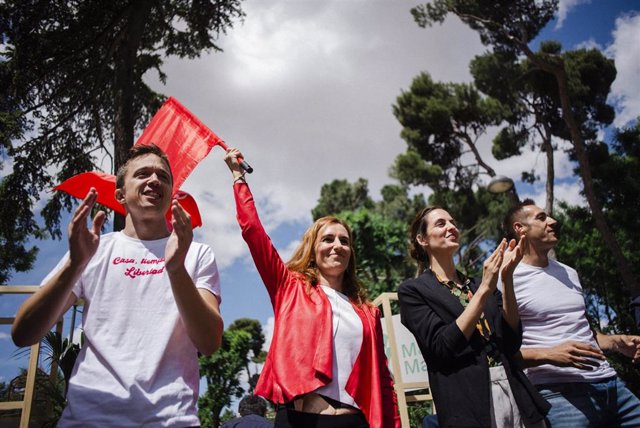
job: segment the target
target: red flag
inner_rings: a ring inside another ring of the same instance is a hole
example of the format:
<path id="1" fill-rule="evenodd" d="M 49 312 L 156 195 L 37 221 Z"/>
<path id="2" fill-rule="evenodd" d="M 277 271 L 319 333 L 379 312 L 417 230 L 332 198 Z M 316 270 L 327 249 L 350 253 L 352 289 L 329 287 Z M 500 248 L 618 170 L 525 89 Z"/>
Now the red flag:
<path id="1" fill-rule="evenodd" d="M 177 192 L 181 185 L 196 166 L 210 151 L 216 144 L 220 144 L 222 140 L 206 126 L 194 115 L 174 98 L 170 97 L 158 111 L 135 144 L 147 144 L 154 143 L 165 151 L 169 159 L 173 175 L 173 193 Z"/>
<path id="2" fill-rule="evenodd" d="M 74 176 L 66 180 L 54 188 L 54 190 L 61 190 L 75 197 L 82 199 L 87 195 L 91 187 L 96 188 L 98 194 L 97 203 L 109 208 L 122 215 L 126 214 L 123 205 L 116 201 L 115 196 L 116 184 L 115 186 L 116 176 L 100 172 L 86 172 Z"/>
<path id="3" fill-rule="evenodd" d="M 200 213 L 197 204 L 195 200 L 189 193 L 182 191 L 178 191 L 173 197 L 178 200 L 181 206 L 190 214 L 192 227 L 194 228 L 202 226 L 202 221 Z M 167 212 L 166 217 L 167 224 L 171 227 L 172 214 L 170 208 Z"/>
<path id="4" fill-rule="evenodd" d="M 173 197 L 178 199 L 183 207 L 191 216 L 191 223 L 194 228 L 203 225 L 198 207 L 193 197 L 187 193 L 179 190 L 180 186 L 197 165 L 210 151 L 217 143 L 226 148 L 224 142 L 207 127 L 201 121 L 174 98 L 170 97 L 156 113 L 135 144 L 148 144 L 153 143 L 163 149 L 169 158 L 173 177 Z M 53 189 L 64 191 L 77 198 L 84 198 L 91 187 L 95 187 L 98 193 L 97 202 L 125 216 L 124 207 L 115 200 L 115 175 L 98 172 L 87 172 L 73 176 Z M 169 210 L 166 216 L 169 225 L 172 216 Z"/>
<path id="5" fill-rule="evenodd" d="M 64 191 L 72 196 L 82 199 L 86 196 L 92 186 L 96 189 L 98 194 L 97 203 L 109 208 L 122 215 L 126 215 L 123 205 L 116 201 L 115 196 L 115 176 L 99 172 L 88 172 L 75 175 L 54 188 L 54 190 Z M 202 226 L 202 219 L 195 199 L 189 193 L 182 191 L 178 191 L 174 196 L 180 203 L 183 208 L 190 214 L 192 227 L 194 228 Z M 171 225 L 172 214 L 170 208 L 166 215 L 167 224 Z"/>

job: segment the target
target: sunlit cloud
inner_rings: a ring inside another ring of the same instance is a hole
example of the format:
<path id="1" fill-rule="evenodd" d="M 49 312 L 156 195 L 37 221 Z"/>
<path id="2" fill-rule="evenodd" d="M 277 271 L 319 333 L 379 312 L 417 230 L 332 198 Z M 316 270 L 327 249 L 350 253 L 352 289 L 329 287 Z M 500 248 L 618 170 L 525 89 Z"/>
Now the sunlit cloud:
<path id="1" fill-rule="evenodd" d="M 640 98 L 638 94 L 638 82 L 640 82 L 640 50 L 639 46 L 640 36 L 640 12 L 619 17 L 616 21 L 613 33 L 614 42 L 607 48 L 607 54 L 615 60 L 617 75 L 612 85 L 608 101 L 615 105 L 617 114 L 614 124 L 620 128 L 640 116 Z"/>
<path id="2" fill-rule="evenodd" d="M 563 24 L 571 10 L 578 6 L 582 4 L 587 4 L 591 2 L 590 0 L 560 0 L 558 6 L 558 10 L 556 16 L 557 20 L 555 28 L 557 29 L 562 28 Z"/>

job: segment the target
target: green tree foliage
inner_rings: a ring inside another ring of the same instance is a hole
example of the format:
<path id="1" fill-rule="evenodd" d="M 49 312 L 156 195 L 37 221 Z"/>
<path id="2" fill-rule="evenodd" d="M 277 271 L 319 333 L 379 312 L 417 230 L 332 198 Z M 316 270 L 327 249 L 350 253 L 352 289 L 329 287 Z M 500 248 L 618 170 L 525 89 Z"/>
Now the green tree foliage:
<path id="1" fill-rule="evenodd" d="M 422 196 L 409 196 L 406 187 L 398 185 L 387 185 L 382 188 L 382 200 L 374 202 L 368 193 L 368 181 L 361 178 L 352 184 L 345 180 L 336 180 L 322 187 L 321 195 L 316 206 L 312 211 L 313 215 L 318 218 L 327 215 L 334 215 L 346 221 L 352 229 L 354 241 L 353 245 L 358 266 L 358 276 L 367 288 L 371 299 L 383 292 L 394 291 L 400 282 L 414 274 L 415 268 L 407 257 L 407 227 L 419 209 L 423 207 L 425 202 Z M 355 193 L 358 197 L 354 198 Z"/>
<path id="2" fill-rule="evenodd" d="M 562 236 L 557 254 L 579 270 L 583 285 L 588 292 L 596 296 L 590 312 L 593 320 L 598 320 L 601 327 L 616 332 L 628 332 L 633 330 L 634 323 L 627 310 L 630 294 L 622 287 L 620 274 L 611 268 L 614 264 L 613 256 L 601 238 L 590 213 L 583 207 L 576 207 L 564 205 L 562 221 Z M 634 273 L 640 276 L 640 243 L 637 238 L 640 227 L 640 219 L 637 214 L 640 207 L 638 196 L 640 192 L 640 118 L 633 126 L 616 132 L 610 149 L 604 142 L 588 146 L 588 152 L 593 169 L 594 187 L 601 203 L 605 209 L 607 220 L 615 226 L 616 237 L 635 269 Z"/>
<path id="3" fill-rule="evenodd" d="M 506 124 L 494 138 L 492 152 L 497 159 L 504 159 L 521 154 L 524 147 L 528 145 L 534 150 L 538 150 L 546 154 L 547 166 L 546 182 L 547 188 L 547 212 L 553 212 L 553 186 L 555 174 L 553 169 L 554 147 L 552 137 L 570 140 L 571 135 L 560 113 L 561 107 L 556 79 L 526 58 L 520 58 L 509 52 L 496 51 L 475 57 L 470 64 L 470 71 L 478 88 L 484 93 L 499 100 L 511 114 L 505 115 Z M 588 140 L 595 140 L 599 129 L 610 124 L 614 117 L 614 109 L 605 102 L 612 83 L 616 75 L 616 70 L 612 60 L 607 59 L 599 50 L 585 48 L 562 53 L 562 47 L 557 41 L 542 42 L 537 55 L 544 56 L 558 55 L 564 60 L 567 71 L 569 94 L 573 102 L 574 112 L 581 125 L 582 135 Z M 523 180 L 530 182 L 537 179 L 528 171 L 523 171 Z M 503 78 L 495 79 L 496 74 Z"/>
<path id="4" fill-rule="evenodd" d="M 359 208 L 371 208 L 374 204 L 368 194 L 368 184 L 367 180 L 360 178 L 355 183 L 351 184 L 344 180 L 335 180 L 322 186 L 321 191 L 320 198 L 316 207 L 312 209 L 312 216 L 314 221 L 324 216 L 333 215 L 345 210 L 355 210 Z"/>
<path id="5" fill-rule="evenodd" d="M 229 409 L 225 409 L 220 419 L 220 424 L 224 424 L 224 423 L 237 417 L 236 413 L 232 411 Z"/>
<path id="6" fill-rule="evenodd" d="M 39 225 L 34 211 L 41 196 L 54 185 L 78 173 L 93 170 L 114 171 L 120 166 L 134 140 L 134 132 L 143 128 L 165 97 L 149 88 L 143 79 L 147 72 L 156 72 L 163 83 L 167 77 L 162 71 L 163 58 L 171 55 L 193 58 L 205 51 L 220 50 L 216 43 L 217 37 L 231 27 L 234 19 L 243 18 L 239 0 L 224 0 L 209 2 L 191 0 L 151 1 L 76 1 L 9 0 L 0 3 L 0 156 L 4 177 L 0 182 L 0 246 L 1 250 L 0 283 L 6 282 L 12 270 L 25 271 L 32 266 L 37 249 L 29 246 L 29 238 L 47 235 L 60 238 L 60 210 L 71 210 L 71 198 L 59 193 L 52 196 L 42 211 L 44 226 Z"/>
<path id="7" fill-rule="evenodd" d="M 612 268 L 615 262 L 611 253 L 603 241 L 590 213 L 583 207 L 568 206 L 564 204 L 560 218 L 562 226 L 560 242 L 557 251 L 559 258 L 577 269 L 580 274 L 580 279 L 587 296 L 589 318 L 597 329 L 612 333 L 638 333 L 635 323 L 628 310 L 630 295 L 621 285 L 622 281 L 620 274 Z M 616 132 L 610 149 L 605 143 L 589 145 L 588 152 L 593 169 L 594 185 L 599 199 L 604 208 L 608 221 L 615 226 L 616 237 L 626 255 L 635 269 L 634 273 L 640 276 L 640 243 L 637 238 L 640 227 L 640 219 L 637 215 L 640 205 L 638 197 L 640 190 L 640 118 L 634 126 Z M 636 394 L 640 393 L 640 374 L 628 358 L 616 355 L 612 356 L 616 369 Z"/>
<path id="8" fill-rule="evenodd" d="M 409 419 L 409 423 L 410 427 L 416 427 L 414 428 L 422 427 L 423 420 L 426 416 L 434 414 L 433 402 L 419 401 L 417 402 L 407 403 L 407 407 Z M 429 393 L 426 390 L 425 393 Z"/>
<path id="9" fill-rule="evenodd" d="M 2 381 L 0 383 L 0 402 L 3 401 L 7 401 L 8 392 L 9 390 L 9 386 L 6 382 Z"/>
<path id="10" fill-rule="evenodd" d="M 406 141 L 408 148 L 407 152 L 398 156 L 392 168 L 392 175 L 405 184 L 418 184 L 427 185 L 436 191 L 453 188 L 470 188 L 481 172 L 495 177 L 495 172 L 482 158 L 477 147 L 478 140 L 490 126 L 498 125 L 503 120 L 504 112 L 501 104 L 495 99 L 482 96 L 473 85 L 465 84 L 434 82 L 429 74 L 423 72 L 414 78 L 410 90 L 401 94 L 393 107 L 394 114 L 402 126 L 401 137 Z M 472 156 L 463 156 L 468 152 Z"/>
<path id="11" fill-rule="evenodd" d="M 251 348 L 252 354 L 251 358 L 246 361 L 245 369 L 248 376 L 249 384 L 248 393 L 253 393 L 259 376 L 257 371 L 253 373 L 250 371 L 249 361 L 256 365 L 265 363 L 266 357 L 266 352 L 262 350 L 265 342 L 265 338 L 262 332 L 262 326 L 258 320 L 246 318 L 242 318 L 234 321 L 229 327 L 228 331 L 235 331 L 240 330 L 248 332 L 251 337 Z"/>
<path id="12" fill-rule="evenodd" d="M 61 414 L 66 402 L 63 392 L 64 385 L 61 379 L 51 376 L 40 368 L 36 368 L 35 383 L 30 420 L 30 426 L 36 426 L 44 428 L 53 428 L 57 426 L 57 422 Z M 5 396 L 5 401 L 22 401 L 24 397 L 27 379 L 27 369 L 21 368 L 18 375 L 14 378 L 6 385 Z M 0 411 L 0 426 L 17 426 L 21 413 L 21 409 L 13 409 Z"/>
<path id="13" fill-rule="evenodd" d="M 353 245 L 358 265 L 358 276 L 368 290 L 371 300 L 383 292 L 395 291 L 400 282 L 413 275 L 415 269 L 407 260 L 407 227 L 405 222 L 384 215 L 378 212 L 364 208 L 353 211 L 343 211 L 337 215 L 347 222 L 352 229 L 354 240 Z"/>
<path id="14" fill-rule="evenodd" d="M 232 399 L 242 397 L 246 392 L 241 383 L 242 372 L 248 369 L 249 362 L 256 351 L 260 352 L 265 339 L 260 324 L 257 320 L 243 318 L 236 321 L 229 326 L 223 335 L 221 348 L 210 357 L 200 356 L 200 375 L 205 378 L 207 383 L 207 391 L 198 399 L 199 415 L 202 426 L 217 428 L 221 423 L 220 415 L 223 409 L 231 404 Z"/>
<path id="15" fill-rule="evenodd" d="M 430 26 L 436 23 L 442 23 L 448 14 L 454 14 L 471 28 L 479 33 L 483 44 L 493 46 L 498 50 L 509 52 L 517 51 L 519 43 L 528 43 L 533 40 L 553 17 L 557 8 L 558 0 L 540 0 L 536 1 L 522 0 L 434 0 L 428 3 L 416 6 L 411 12 L 416 22 L 422 27 Z"/>
<path id="16" fill-rule="evenodd" d="M 591 141 L 596 139 L 598 130 L 611 124 L 615 116 L 614 108 L 607 103 L 607 98 L 617 73 L 613 60 L 606 58 L 598 49 L 579 49 L 564 51 L 558 41 L 545 41 L 540 43 L 540 49 L 535 54 L 535 58 L 560 61 L 564 66 L 567 78 L 567 94 L 571 102 L 572 110 L 584 140 Z M 537 62 L 527 57 L 516 57 L 512 55 L 506 55 L 499 53 L 487 54 L 483 57 L 497 57 L 498 69 L 476 66 L 479 56 L 472 62 L 470 67 L 476 83 L 486 93 L 503 101 L 505 100 L 496 94 L 495 81 L 491 82 L 489 73 L 500 73 L 506 67 L 517 71 L 510 76 L 508 82 L 504 82 L 498 93 L 506 91 L 511 92 L 511 97 L 526 105 L 515 110 L 525 115 L 519 118 L 519 123 L 529 115 L 536 122 L 545 123 L 552 131 L 554 137 L 571 140 L 571 133 L 561 114 L 562 103 L 557 80 L 552 74 L 542 69 Z"/>
<path id="17" fill-rule="evenodd" d="M 61 371 L 63 376 L 65 388 L 64 389 L 64 396 L 66 396 L 72 371 L 81 348 L 81 344 L 71 343 L 68 338 L 63 338 L 60 333 L 53 331 L 49 331 L 42 341 L 42 351 L 44 354 L 44 361 L 48 362 L 52 370 L 57 366 Z"/>

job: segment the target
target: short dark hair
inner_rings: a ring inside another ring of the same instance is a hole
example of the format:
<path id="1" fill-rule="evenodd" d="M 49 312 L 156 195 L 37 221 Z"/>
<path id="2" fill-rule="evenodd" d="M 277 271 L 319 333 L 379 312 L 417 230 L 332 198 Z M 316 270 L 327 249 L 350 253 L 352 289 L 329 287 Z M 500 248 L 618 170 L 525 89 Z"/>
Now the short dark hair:
<path id="1" fill-rule="evenodd" d="M 247 395 L 240 401 L 239 406 L 239 412 L 240 416 L 245 416 L 253 414 L 258 415 L 264 417 L 266 413 L 267 408 L 266 401 L 262 398 L 258 396 L 254 395 Z"/>
<path id="2" fill-rule="evenodd" d="M 149 154 L 154 154 L 161 158 L 168 168 L 172 184 L 173 182 L 173 177 L 169 160 L 165 152 L 155 144 L 151 143 L 147 145 L 135 145 L 129 149 L 128 157 L 124 164 L 119 167 L 116 176 L 116 188 L 119 189 L 124 186 L 124 178 L 127 172 L 130 162 L 134 159 L 141 156 Z"/>
<path id="3" fill-rule="evenodd" d="M 513 224 L 522 212 L 524 207 L 527 206 L 535 205 L 535 202 L 531 199 L 528 198 L 520 202 L 510 208 L 505 216 L 502 224 L 502 228 L 505 238 L 509 241 L 513 239 L 517 241 L 520 239 L 517 233 L 513 228 Z"/>

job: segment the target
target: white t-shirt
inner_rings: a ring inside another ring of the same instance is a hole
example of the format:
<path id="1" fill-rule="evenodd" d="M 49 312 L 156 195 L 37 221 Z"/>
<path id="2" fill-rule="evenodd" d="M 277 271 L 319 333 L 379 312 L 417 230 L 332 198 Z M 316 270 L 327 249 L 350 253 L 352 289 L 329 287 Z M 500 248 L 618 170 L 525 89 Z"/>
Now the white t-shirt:
<path id="1" fill-rule="evenodd" d="M 514 271 L 514 289 L 523 328 L 523 340 L 522 347 L 552 347 L 568 340 L 586 343 L 594 347 L 599 348 L 586 317 L 586 308 L 582 288 L 576 271 L 570 267 L 549 258 L 549 265 L 543 268 L 533 266 L 520 262 Z M 592 371 L 569 367 L 559 367 L 547 364 L 527 369 L 526 372 L 533 384 L 577 382 L 593 382 L 617 375 L 607 361 L 603 361 Z"/>
<path id="2" fill-rule="evenodd" d="M 363 328 L 362 321 L 356 312 L 347 296 L 325 285 L 320 285 L 331 303 L 332 315 L 333 344 L 332 361 L 332 382 L 316 390 L 315 392 L 345 404 L 358 408 L 353 398 L 347 393 L 345 388 L 362 345 L 363 335 Z"/>
<path id="3" fill-rule="evenodd" d="M 82 323 L 84 334 L 84 343 L 72 373 L 67 397 L 68 403 L 59 422 L 59 427 L 183 427 L 199 425 L 196 406 L 198 396 L 199 372 L 196 349 L 191 341 L 181 320 L 164 266 L 164 252 L 168 238 L 151 241 L 143 241 L 127 237 L 122 231 L 101 236 L 99 248 L 73 289 L 74 294 L 85 301 Z M 196 286 L 220 296 L 219 277 L 213 252 L 209 246 L 193 242 L 188 252 L 184 265 Z M 59 269 L 68 257 L 68 252 L 57 267 L 43 280 L 43 284 Z"/>

